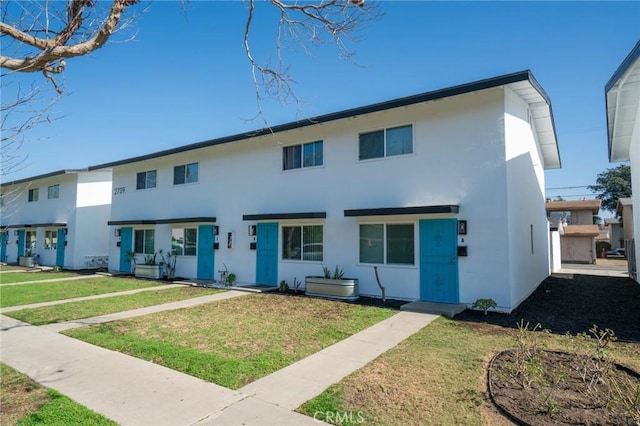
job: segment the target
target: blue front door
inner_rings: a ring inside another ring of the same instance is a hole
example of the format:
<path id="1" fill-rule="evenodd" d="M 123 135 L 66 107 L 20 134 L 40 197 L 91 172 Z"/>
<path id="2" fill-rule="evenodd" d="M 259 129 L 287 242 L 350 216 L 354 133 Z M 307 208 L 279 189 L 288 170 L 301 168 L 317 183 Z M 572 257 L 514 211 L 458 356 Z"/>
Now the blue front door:
<path id="1" fill-rule="evenodd" d="M 2 262 L 6 262 L 6 252 L 8 237 L 8 231 L 1 232 L 0 258 L 1 263 Z"/>
<path id="2" fill-rule="evenodd" d="M 64 267 L 65 256 L 66 238 L 66 229 L 58 229 L 57 234 L 57 238 L 56 261 L 56 266 Z"/>
<path id="3" fill-rule="evenodd" d="M 420 220 L 419 224 L 420 244 L 420 300 L 443 303 L 459 303 L 457 242 L 457 219 L 435 219 L 433 220 Z"/>
<path id="4" fill-rule="evenodd" d="M 256 249 L 257 253 L 256 266 L 256 283 L 276 286 L 278 277 L 278 222 L 270 223 L 257 223 L 257 240 Z"/>
<path id="5" fill-rule="evenodd" d="M 215 279 L 215 252 L 214 248 L 215 236 L 215 229 L 213 225 L 201 225 L 198 227 L 197 258 L 197 278 L 211 280 Z"/>
<path id="6" fill-rule="evenodd" d="M 120 229 L 120 272 L 130 273 L 133 272 L 131 269 L 132 268 L 131 261 L 129 257 L 128 252 L 132 250 L 133 233 L 133 229 L 130 227 L 124 227 Z"/>
<path id="7" fill-rule="evenodd" d="M 25 231 L 23 230 L 18 230 L 18 242 L 17 253 L 18 257 L 24 256 L 25 252 Z"/>

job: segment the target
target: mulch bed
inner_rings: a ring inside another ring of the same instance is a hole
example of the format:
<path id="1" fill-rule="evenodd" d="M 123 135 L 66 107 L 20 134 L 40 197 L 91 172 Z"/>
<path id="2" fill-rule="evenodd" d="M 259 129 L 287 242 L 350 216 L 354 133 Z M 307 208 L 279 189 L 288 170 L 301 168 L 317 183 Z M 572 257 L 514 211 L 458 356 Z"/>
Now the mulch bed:
<path id="1" fill-rule="evenodd" d="M 622 403 L 609 396 L 613 381 L 623 388 L 628 390 L 640 386 L 640 376 L 637 372 L 616 364 L 609 364 L 606 373 L 594 374 L 594 359 L 585 355 L 581 355 L 550 351 L 539 351 L 534 355 L 536 363 L 529 364 L 528 371 L 530 375 L 523 377 L 522 371 L 527 369 L 518 369 L 518 352 L 514 350 L 500 352 L 492 360 L 488 376 L 489 388 L 491 399 L 501 411 L 518 425 L 635 425 L 633 417 Z M 527 378 L 533 378 L 531 384 L 523 385 Z M 610 405 L 611 401 L 616 401 L 616 404 Z M 602 377 L 594 381 L 593 377 Z M 530 369 L 535 364 L 536 370 Z"/>
<path id="2" fill-rule="evenodd" d="M 517 329 L 517 324 L 521 319 L 533 325 L 540 323 L 544 329 L 548 329 L 553 333 L 561 334 L 586 332 L 596 324 L 601 329 L 609 328 L 614 331 L 619 341 L 640 342 L 640 284 L 628 278 L 581 275 L 553 275 L 545 280 L 524 302 L 510 314 L 490 312 L 485 316 L 482 311 L 466 310 L 456 316 L 455 320 L 493 324 Z"/>

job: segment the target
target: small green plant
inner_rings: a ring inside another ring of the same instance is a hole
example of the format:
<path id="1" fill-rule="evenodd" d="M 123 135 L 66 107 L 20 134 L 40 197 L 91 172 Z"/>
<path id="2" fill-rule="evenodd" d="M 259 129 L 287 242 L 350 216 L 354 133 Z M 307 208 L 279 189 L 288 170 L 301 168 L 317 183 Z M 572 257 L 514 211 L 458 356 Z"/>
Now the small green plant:
<path id="1" fill-rule="evenodd" d="M 301 284 L 301 282 L 296 279 L 298 278 L 294 277 L 293 283 L 293 287 L 294 293 L 298 294 L 297 293 Z"/>
<path id="2" fill-rule="evenodd" d="M 279 284 L 279 291 L 281 292 L 285 292 L 289 290 L 289 288 L 288 284 L 286 280 L 282 280 Z"/>
<path id="3" fill-rule="evenodd" d="M 131 268 L 132 268 L 131 272 L 134 272 L 137 264 L 136 254 L 133 250 L 130 250 L 126 251 L 126 256 L 127 262 L 131 264 Z"/>
<path id="4" fill-rule="evenodd" d="M 62 266 L 58 265 L 56 265 L 53 267 L 53 271 L 56 272 L 61 272 L 62 270 Z"/>
<path id="5" fill-rule="evenodd" d="M 332 276 L 331 269 L 324 265 L 322 266 L 323 270 L 323 274 L 325 279 L 342 279 L 344 275 L 343 269 L 338 266 L 340 265 L 336 265 Z"/>
<path id="6" fill-rule="evenodd" d="M 175 250 L 169 251 L 165 254 L 162 248 L 159 252 L 166 269 L 167 279 L 171 279 L 175 277 L 175 273 L 177 258 L 177 254 Z"/>
<path id="7" fill-rule="evenodd" d="M 156 253 L 146 255 L 144 258 L 144 264 L 147 265 L 157 265 L 157 258 L 158 252 L 154 252 Z"/>
<path id="8" fill-rule="evenodd" d="M 235 284 L 236 280 L 237 279 L 236 274 L 231 272 L 227 274 L 225 284 L 228 286 L 232 286 Z"/>
<path id="9" fill-rule="evenodd" d="M 487 315 L 487 313 L 489 309 L 493 309 L 497 307 L 497 303 L 492 299 L 488 298 L 480 298 L 482 299 L 478 299 L 473 303 L 472 308 L 475 309 L 479 309 L 484 311 L 484 315 Z"/>

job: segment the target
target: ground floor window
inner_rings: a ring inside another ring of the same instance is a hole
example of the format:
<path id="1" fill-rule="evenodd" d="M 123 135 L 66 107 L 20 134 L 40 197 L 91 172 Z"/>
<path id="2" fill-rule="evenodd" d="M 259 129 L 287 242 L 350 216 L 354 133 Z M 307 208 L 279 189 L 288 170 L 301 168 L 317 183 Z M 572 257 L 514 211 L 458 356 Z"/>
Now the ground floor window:
<path id="1" fill-rule="evenodd" d="M 361 224 L 359 228 L 359 263 L 415 265 L 415 240 L 414 223 L 408 224 Z"/>
<path id="2" fill-rule="evenodd" d="M 145 230 L 135 230 L 134 235 L 134 252 L 138 254 L 154 254 L 155 252 L 154 242 L 155 238 L 155 231 L 152 229 L 147 229 Z"/>
<path id="3" fill-rule="evenodd" d="M 296 226 L 282 226 L 282 258 L 285 260 L 322 261 L 323 261 L 323 225 L 300 225 Z"/>
<path id="4" fill-rule="evenodd" d="M 56 250 L 57 248 L 57 230 L 46 230 L 45 233 L 44 249 L 47 250 Z"/>
<path id="5" fill-rule="evenodd" d="M 177 255 L 192 256 L 196 256 L 197 240 L 197 228 L 174 228 L 172 231 L 172 241 L 171 248 L 173 253 Z"/>
<path id="6" fill-rule="evenodd" d="M 25 234 L 25 250 L 26 256 L 32 256 L 33 252 L 36 248 L 36 231 L 26 231 Z"/>

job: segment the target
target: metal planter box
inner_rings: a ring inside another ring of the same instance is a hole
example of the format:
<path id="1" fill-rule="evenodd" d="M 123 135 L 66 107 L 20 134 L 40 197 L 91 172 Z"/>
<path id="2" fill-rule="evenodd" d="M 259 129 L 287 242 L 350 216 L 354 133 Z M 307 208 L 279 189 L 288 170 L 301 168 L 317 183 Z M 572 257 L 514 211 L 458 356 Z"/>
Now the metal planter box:
<path id="1" fill-rule="evenodd" d="M 134 273 L 136 277 L 155 279 L 160 279 L 160 265 L 146 265 L 142 264 L 140 265 L 136 265 Z"/>
<path id="2" fill-rule="evenodd" d="M 309 276 L 305 278 L 305 294 L 311 296 L 315 296 L 339 299 L 342 300 L 355 300 L 359 298 L 358 279 L 351 279 L 347 278 L 339 279 L 331 279 L 320 277 Z"/>
<path id="3" fill-rule="evenodd" d="M 20 266 L 29 267 L 34 267 L 35 265 L 35 258 L 31 256 L 20 256 L 19 259 L 19 264 Z"/>

